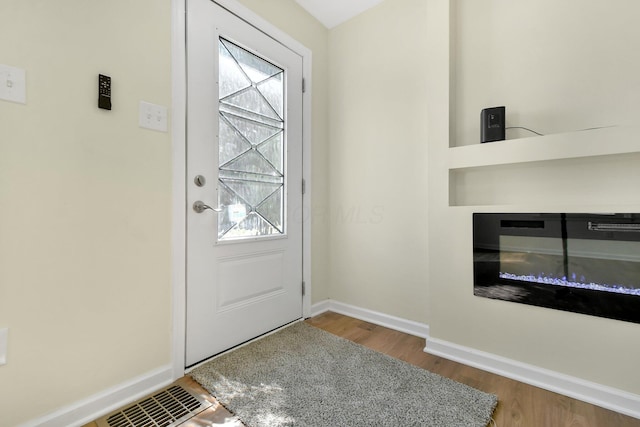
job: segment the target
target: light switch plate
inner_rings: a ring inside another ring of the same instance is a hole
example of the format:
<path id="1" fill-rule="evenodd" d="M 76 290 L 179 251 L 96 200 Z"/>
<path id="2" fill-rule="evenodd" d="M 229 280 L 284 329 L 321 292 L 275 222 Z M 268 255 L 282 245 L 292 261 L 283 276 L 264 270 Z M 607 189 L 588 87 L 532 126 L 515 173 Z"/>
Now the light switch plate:
<path id="1" fill-rule="evenodd" d="M 167 132 L 167 107 L 154 104 L 143 101 L 140 101 L 139 110 L 139 125 L 140 127 L 163 132 Z"/>
<path id="2" fill-rule="evenodd" d="M 18 103 L 26 104 L 26 71 L 23 69 L 6 65 L 0 64 L 0 99 Z"/>
<path id="3" fill-rule="evenodd" d="M 7 356 L 7 352 L 8 332 L 8 328 L 1 328 L 0 331 L 0 366 L 6 364 Z"/>

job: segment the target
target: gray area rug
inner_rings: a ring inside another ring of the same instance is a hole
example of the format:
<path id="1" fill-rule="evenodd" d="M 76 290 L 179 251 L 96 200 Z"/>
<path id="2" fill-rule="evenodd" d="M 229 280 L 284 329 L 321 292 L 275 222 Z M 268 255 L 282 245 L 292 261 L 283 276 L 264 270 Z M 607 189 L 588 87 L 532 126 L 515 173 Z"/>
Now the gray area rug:
<path id="1" fill-rule="evenodd" d="M 486 393 L 369 349 L 304 323 L 299 322 L 271 335 L 214 359 L 192 371 L 191 376 L 214 395 L 217 400 L 250 427 L 304 426 L 438 426 L 487 427 L 497 403 L 497 397 Z"/>

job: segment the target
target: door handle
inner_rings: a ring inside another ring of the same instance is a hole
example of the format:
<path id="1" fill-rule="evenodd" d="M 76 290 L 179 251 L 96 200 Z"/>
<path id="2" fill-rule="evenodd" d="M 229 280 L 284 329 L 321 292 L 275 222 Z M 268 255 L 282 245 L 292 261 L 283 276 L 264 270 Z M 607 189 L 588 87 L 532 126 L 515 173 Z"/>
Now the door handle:
<path id="1" fill-rule="evenodd" d="M 208 209 L 209 210 L 211 210 L 215 212 L 221 212 L 225 206 L 221 206 L 217 208 L 214 208 L 210 206 L 199 200 L 193 203 L 193 210 L 197 213 L 201 213 Z"/>

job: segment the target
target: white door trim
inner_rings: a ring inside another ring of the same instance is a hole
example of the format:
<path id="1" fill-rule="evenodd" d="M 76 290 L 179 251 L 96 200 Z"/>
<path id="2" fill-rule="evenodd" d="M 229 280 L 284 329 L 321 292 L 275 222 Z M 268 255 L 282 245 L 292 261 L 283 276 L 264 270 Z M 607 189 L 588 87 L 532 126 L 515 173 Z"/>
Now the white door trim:
<path id="1" fill-rule="evenodd" d="M 187 0 L 172 0 L 172 229 L 171 233 L 172 243 L 172 337 L 171 362 L 174 380 L 181 377 L 185 374 L 186 261 L 186 35 L 186 23 L 185 16 Z M 306 183 L 306 191 L 303 197 L 303 279 L 306 285 L 306 292 L 303 298 L 303 317 L 311 316 L 311 197 L 312 192 L 311 171 L 311 122 L 312 54 L 310 50 L 276 27 L 271 24 L 236 0 L 212 0 L 297 53 L 303 58 L 303 77 L 306 83 L 306 89 L 303 95 L 303 178 Z"/>

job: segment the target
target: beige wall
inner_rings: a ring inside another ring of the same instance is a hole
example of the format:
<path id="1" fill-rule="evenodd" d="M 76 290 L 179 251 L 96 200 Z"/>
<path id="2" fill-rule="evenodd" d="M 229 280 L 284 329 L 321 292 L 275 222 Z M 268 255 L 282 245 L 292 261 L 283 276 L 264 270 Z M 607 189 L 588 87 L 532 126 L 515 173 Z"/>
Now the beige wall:
<path id="1" fill-rule="evenodd" d="M 0 367 L 0 425 L 12 426 L 46 414 L 171 363 L 171 135 L 138 128 L 138 104 L 140 100 L 171 106 L 171 2 L 117 0 L 105 3 L 94 0 L 7 0 L 0 2 L 0 63 L 27 69 L 27 106 L 0 101 L 0 327 L 9 326 L 8 364 Z M 327 30 L 290 0 L 271 1 L 268 11 L 261 2 L 245 2 L 314 51 L 313 140 L 315 209 L 326 208 L 327 107 L 326 58 Z M 326 232 L 318 220 L 314 225 L 313 302 L 326 298 Z M 97 109 L 97 74 L 109 74 L 113 80 L 113 111 Z"/>
<path id="2" fill-rule="evenodd" d="M 475 211 L 582 211 L 639 211 L 640 201 L 631 196 L 640 183 L 636 154 L 598 157 L 464 170 L 451 180 L 456 207 L 449 207 L 449 128 L 452 124 L 452 145 L 477 143 L 479 111 L 486 106 L 508 104 L 509 125 L 523 125 L 551 133 L 615 124 L 630 124 L 638 114 L 640 95 L 636 77 L 640 63 L 634 54 L 640 30 L 630 21 L 640 7 L 629 0 L 609 9 L 595 1 L 566 4 L 511 2 L 457 2 L 454 69 L 449 70 L 448 32 L 428 40 L 427 25 L 443 25 L 441 14 L 427 21 L 428 13 L 440 14 L 441 0 L 425 2 L 389 1 L 330 31 L 330 231 L 331 275 L 329 295 L 332 299 L 429 324 L 434 337 L 638 394 L 639 390 L 633 368 L 640 355 L 636 324 L 474 297 L 472 287 L 471 214 Z M 451 103 L 454 114 L 449 122 L 449 71 L 458 73 L 451 85 L 457 89 Z M 496 23 L 484 38 L 489 22 Z M 515 132 L 510 138 L 530 136 Z M 603 113 L 597 105 L 610 107 Z"/>
<path id="3" fill-rule="evenodd" d="M 430 46 L 432 56 L 441 62 L 430 63 L 430 188 L 430 324 L 433 337 L 634 393 L 640 393 L 637 371 L 640 349 L 637 324 L 476 297 L 472 290 L 472 213 L 513 211 L 546 212 L 638 212 L 640 208 L 638 154 L 603 156 L 495 166 L 457 171 L 451 175 L 452 204 L 450 208 L 448 179 L 449 129 L 447 120 L 449 96 L 446 43 L 437 42 Z M 456 92 L 452 98 L 454 128 L 451 145 L 478 144 L 480 108 L 507 104 L 507 121 L 551 133 L 604 125 L 632 123 L 640 111 L 639 58 L 631 53 L 639 48 L 640 29 L 631 19 L 640 13 L 640 5 L 631 1 L 622 1 L 606 6 L 597 1 L 539 2 L 487 1 L 481 9 L 473 0 L 457 2 L 454 59 L 456 75 L 453 81 Z M 430 0 L 431 24 L 437 27 L 430 34 L 440 34 L 446 41 L 448 0 Z M 560 144 L 580 136 L 579 132 L 560 138 Z M 605 144 L 612 142 L 605 138 L 598 143 Z M 580 151 L 580 143 L 572 146 Z"/>
<path id="4" fill-rule="evenodd" d="M 170 5 L 149 0 L 132 2 L 6 0 L 0 3 L 0 62 L 27 69 L 27 105 L 0 102 L 0 325 L 9 327 L 8 364 L 0 367 L 0 425 L 12 426 L 81 399 L 170 362 L 170 242 L 171 180 L 169 135 L 137 128 L 138 100 L 170 106 Z M 100 72 L 112 76 L 113 111 L 97 109 L 97 77 Z"/>
<path id="5" fill-rule="evenodd" d="M 427 322 L 428 295 L 427 276 L 427 108 L 425 71 L 427 63 L 425 30 L 426 4 L 425 0 L 394 0 L 386 2 L 331 30 L 329 36 L 330 82 L 330 217 L 329 237 L 331 275 L 329 296 L 338 301 L 420 322 Z"/>

